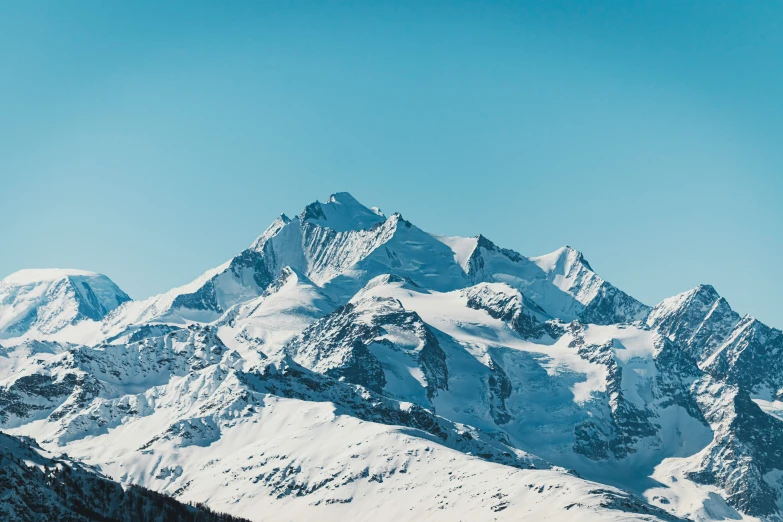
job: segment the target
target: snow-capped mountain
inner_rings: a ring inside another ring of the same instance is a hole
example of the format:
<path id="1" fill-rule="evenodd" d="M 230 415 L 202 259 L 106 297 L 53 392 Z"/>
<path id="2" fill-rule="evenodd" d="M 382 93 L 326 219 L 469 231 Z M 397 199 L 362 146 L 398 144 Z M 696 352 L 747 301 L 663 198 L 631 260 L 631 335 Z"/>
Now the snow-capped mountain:
<path id="1" fill-rule="evenodd" d="M 313 203 L 293 218 L 282 215 L 245 250 L 186 285 L 142 301 L 131 301 L 103 275 L 24 270 L 0 282 L 0 430 L 33 438 L 47 451 L 66 454 L 119 482 L 140 485 L 187 502 L 205 501 L 209 507 L 253 520 L 295 520 L 309 517 L 375 519 L 679 520 L 780 519 L 783 514 L 783 362 L 783 333 L 750 317 L 741 318 L 712 287 L 703 285 L 649 308 L 599 276 L 579 251 L 566 247 L 544 256 L 529 257 L 496 245 L 482 235 L 466 238 L 431 235 L 396 213 L 388 216 L 342 192 Z"/>
<path id="2" fill-rule="evenodd" d="M 710 356 L 720 345 L 740 320 L 740 316 L 732 310 L 727 301 L 718 294 L 711 285 L 700 285 L 694 289 L 666 299 L 652 309 L 647 318 L 647 324 L 673 340 L 678 341 L 689 355 L 698 361 Z"/>
<path id="3" fill-rule="evenodd" d="M 37 269 L 35 270 L 21 270 L 0 280 L 0 337 L 16 337 L 30 331 L 51 334 L 84 320 L 99 321 L 110 312 L 131 299 L 107 277 L 96 273 L 79 270 L 49 269 Z"/>

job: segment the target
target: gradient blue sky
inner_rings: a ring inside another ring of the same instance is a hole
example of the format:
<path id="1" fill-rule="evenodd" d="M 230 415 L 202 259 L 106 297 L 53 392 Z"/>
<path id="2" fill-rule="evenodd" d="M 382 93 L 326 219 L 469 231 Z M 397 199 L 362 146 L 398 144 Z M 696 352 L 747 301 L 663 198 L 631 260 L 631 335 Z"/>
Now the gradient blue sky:
<path id="1" fill-rule="evenodd" d="M 740 313 L 750 313 L 772 325 L 783 326 L 783 145 L 783 3 L 738 1 L 534 2 L 21 2 L 0 3 L 0 278 L 23 267 L 74 267 L 104 272 L 137 299 L 186 282 L 245 248 L 281 211 L 296 215 L 306 203 L 346 190 L 366 204 L 401 213 L 426 231 L 452 235 L 484 234 L 504 246 L 533 256 L 568 244 L 583 251 L 599 274 L 649 304 L 702 283 L 712 283 Z"/>

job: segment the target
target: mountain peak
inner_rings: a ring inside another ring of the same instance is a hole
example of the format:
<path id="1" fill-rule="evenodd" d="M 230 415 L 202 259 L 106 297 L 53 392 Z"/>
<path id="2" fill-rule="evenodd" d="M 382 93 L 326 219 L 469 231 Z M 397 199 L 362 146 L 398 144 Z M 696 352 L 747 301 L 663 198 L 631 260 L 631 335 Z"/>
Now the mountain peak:
<path id="1" fill-rule="evenodd" d="M 421 287 L 417 283 L 406 277 L 394 274 L 382 274 L 371 279 L 352 299 L 352 302 L 363 298 L 368 295 L 372 295 L 372 290 L 376 288 L 388 285 L 395 285 L 408 290 L 412 290 L 423 293 L 428 293 L 428 291 Z"/>
<path id="2" fill-rule="evenodd" d="M 529 258 L 545 272 L 549 273 L 556 270 L 563 271 L 566 266 L 580 265 L 594 273 L 594 271 L 581 252 L 566 245 L 551 253 L 540 256 Z"/>
<path id="3" fill-rule="evenodd" d="M 51 268 L 47 269 L 23 269 L 11 274 L 2 280 L 3 283 L 22 285 L 27 284 L 31 284 L 50 281 L 54 281 L 69 277 L 82 277 L 95 278 L 106 277 L 101 274 L 89 271 L 74 269 L 68 269 Z"/>
<path id="4" fill-rule="evenodd" d="M 738 329 L 768 329 L 769 327 L 750 314 L 745 314 L 741 319 L 738 325 Z"/>
<path id="5" fill-rule="evenodd" d="M 283 213 L 253 242 L 250 248 L 253 250 L 261 250 L 269 239 L 273 237 L 283 228 L 291 222 L 291 220 L 287 215 Z"/>
<path id="6" fill-rule="evenodd" d="M 328 203 L 344 204 L 361 205 L 349 192 L 337 192 L 332 194 L 331 194 L 327 202 Z"/>
<path id="7" fill-rule="evenodd" d="M 284 266 L 278 275 L 269 285 L 262 294 L 263 297 L 266 297 L 277 292 L 286 285 L 291 284 L 296 285 L 300 283 L 316 286 L 308 278 L 295 269 L 289 266 Z"/>
<path id="8" fill-rule="evenodd" d="M 648 319 L 648 323 L 652 325 L 666 317 L 675 314 L 679 314 L 687 310 L 700 309 L 702 314 L 706 314 L 718 299 L 722 299 L 712 286 L 702 284 L 692 289 L 665 299 L 655 306 Z"/>
<path id="9" fill-rule="evenodd" d="M 702 284 L 694 288 L 663 300 L 654 307 L 646 319 L 647 325 L 657 330 L 670 339 L 678 342 L 687 353 L 697 360 L 704 360 L 712 355 L 740 322 L 740 317 L 718 293 L 711 285 Z"/>
<path id="10" fill-rule="evenodd" d="M 691 291 L 694 295 L 698 295 L 706 297 L 713 300 L 713 301 L 718 299 L 721 297 L 714 287 L 709 284 L 700 284 Z"/>
<path id="11" fill-rule="evenodd" d="M 99 320 L 131 298 L 106 276 L 94 272 L 71 269 L 28 269 L 16 272 L 0 281 L 0 333 L 13 336 L 21 335 L 33 329 L 44 333 L 52 333 L 84 319 Z"/>
<path id="12" fill-rule="evenodd" d="M 379 210 L 366 207 L 347 192 L 339 192 L 331 195 L 325 204 L 318 201 L 308 204 L 300 215 L 301 221 L 310 223 L 339 232 L 368 229 L 377 224 L 384 221 L 385 217 Z"/>
<path id="13" fill-rule="evenodd" d="M 496 246 L 494 243 L 485 236 L 481 234 L 479 234 L 475 236 L 476 242 L 476 247 L 480 247 L 484 248 L 488 250 L 494 250 Z"/>

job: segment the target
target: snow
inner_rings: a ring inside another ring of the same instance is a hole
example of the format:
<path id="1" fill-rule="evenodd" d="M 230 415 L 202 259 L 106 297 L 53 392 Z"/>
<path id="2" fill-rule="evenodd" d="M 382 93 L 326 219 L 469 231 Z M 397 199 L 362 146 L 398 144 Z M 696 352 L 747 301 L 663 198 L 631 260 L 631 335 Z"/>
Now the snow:
<path id="1" fill-rule="evenodd" d="M 647 325 L 654 326 L 659 324 L 667 318 L 671 316 L 683 312 L 694 304 L 705 320 L 710 315 L 717 305 L 720 297 L 711 285 L 699 285 L 698 287 L 665 299 L 652 309 L 646 321 Z M 698 302 L 701 296 L 703 302 Z"/>
<path id="2" fill-rule="evenodd" d="M 453 251 L 455 262 L 461 266 L 466 273 L 468 272 L 468 261 L 475 250 L 478 242 L 478 237 L 467 238 L 456 236 L 446 236 L 432 235 L 438 240 L 445 244 Z"/>
<path id="3" fill-rule="evenodd" d="M 285 268 L 281 277 L 282 284 L 272 292 L 266 292 L 257 298 L 236 306 L 230 310 L 219 320 L 221 338 L 227 346 L 237 349 L 246 358 L 256 361 L 258 352 L 274 355 L 280 351 L 285 343 L 314 321 L 335 309 L 336 305 L 311 281 L 292 269 Z"/>
<path id="4" fill-rule="evenodd" d="M 377 209 L 370 209 L 361 204 L 347 192 L 340 192 L 331 195 L 326 204 L 316 202 L 307 208 L 313 210 L 313 217 L 306 218 L 307 221 L 330 229 L 339 232 L 344 232 L 350 230 L 361 230 L 368 229 L 384 220 L 383 214 Z"/>
<path id="5" fill-rule="evenodd" d="M 761 408 L 763 412 L 782 421 L 783 421 L 783 401 L 775 400 L 767 400 L 760 398 L 752 398 L 753 402 L 754 402 Z"/>
<path id="6" fill-rule="evenodd" d="M 285 214 L 281 214 L 251 245 L 251 249 L 261 251 L 268 240 L 274 237 L 291 221 Z"/>
<path id="7" fill-rule="evenodd" d="M 233 372 L 220 363 L 171 380 L 125 402 L 120 419 L 98 403 L 74 420 L 65 432 L 55 424 L 37 420 L 15 431 L 65 442 L 68 453 L 118 480 L 140 484 L 175 496 L 182 501 L 207 501 L 211 507 L 255 520 L 268 519 L 296 520 L 314 516 L 336 519 L 347 516 L 385 520 L 402 517 L 409 519 L 452 519 L 456 516 L 544 519 L 557 520 L 568 514 L 588 520 L 636 520 L 633 514 L 601 508 L 606 493 L 621 494 L 557 470 L 524 470 L 493 463 L 443 445 L 440 441 L 418 430 L 363 421 L 351 415 L 345 404 L 285 398 L 266 394 L 258 408 L 246 404 L 247 389 Z M 107 422 L 90 427 L 100 417 Z M 410 409 L 412 405 L 401 403 L 399 409 Z M 81 435 L 72 428 L 87 430 Z"/>
<path id="8" fill-rule="evenodd" d="M 46 363 L 55 360 L 65 348 L 57 344 L 43 343 L 35 341 L 27 341 L 16 346 L 10 347 L 0 347 L 0 386 L 10 386 L 20 377 L 37 373 L 42 373 Z"/>
<path id="9" fill-rule="evenodd" d="M 54 281 L 68 277 L 73 276 L 89 277 L 90 278 L 101 277 L 101 274 L 84 270 L 70 269 L 23 269 L 12 274 L 3 279 L 0 283 L 19 285 L 27 285 L 50 281 Z"/>
<path id="10" fill-rule="evenodd" d="M 530 259 L 545 272 L 547 273 L 564 270 L 564 265 L 568 262 L 568 258 L 572 256 L 575 251 L 568 246 L 564 246 L 551 253 L 540 256 L 531 257 Z"/>
<path id="11" fill-rule="evenodd" d="M 725 493 L 718 488 L 705 485 L 698 485 L 687 479 L 686 475 L 691 465 L 689 459 L 675 458 L 664 459 L 656 468 L 652 477 L 659 485 L 646 491 L 645 496 L 651 504 L 668 508 L 685 517 L 696 522 L 731 520 L 754 522 L 760 519 L 742 514 L 726 503 L 723 497 Z"/>
<path id="12" fill-rule="evenodd" d="M 655 306 L 651 312 L 647 320 L 647 324 L 654 324 L 662 318 L 667 316 L 683 308 L 686 303 L 698 292 L 698 289 L 693 289 L 665 299 Z"/>
<path id="13" fill-rule="evenodd" d="M 195 322 L 208 323 L 219 319 L 223 312 L 235 305 L 257 297 L 265 290 L 257 284 L 255 269 L 239 263 L 235 267 L 234 262 L 245 254 L 244 252 L 238 256 L 208 271 L 189 283 L 166 292 L 141 301 L 135 301 L 127 303 L 106 317 L 99 331 L 93 334 L 104 338 L 119 334 L 130 326 L 151 322 L 185 325 Z M 184 296 L 195 295 L 209 289 L 208 296 L 214 296 L 214 308 L 197 309 L 177 305 L 178 299 Z"/>
<path id="14" fill-rule="evenodd" d="M 548 279 L 558 288 L 572 295 L 581 303 L 586 305 L 595 298 L 604 280 L 594 273 L 588 264 L 584 262 L 581 253 L 567 246 L 564 246 L 552 253 L 542 256 L 529 258 L 532 262 L 538 266 L 548 275 Z"/>

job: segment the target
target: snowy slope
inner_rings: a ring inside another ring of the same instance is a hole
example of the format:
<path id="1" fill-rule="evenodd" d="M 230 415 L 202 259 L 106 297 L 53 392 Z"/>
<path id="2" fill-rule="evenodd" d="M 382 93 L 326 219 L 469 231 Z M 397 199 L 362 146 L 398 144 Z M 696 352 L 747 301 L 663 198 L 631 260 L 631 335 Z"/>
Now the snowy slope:
<path id="1" fill-rule="evenodd" d="M 324 228 L 328 228 L 337 232 L 342 232 L 353 230 L 369 229 L 385 220 L 385 216 L 378 210 L 369 209 L 361 204 L 347 192 L 339 192 L 331 195 L 325 204 L 317 201 L 307 206 L 301 216 L 302 221 L 312 223 Z"/>
<path id="2" fill-rule="evenodd" d="M 211 506 L 256 520 L 301 520 L 309 518 L 375 520 L 452 520 L 462 518 L 505 520 L 559 520 L 574 516 L 582 520 L 654 520 L 654 514 L 665 515 L 623 493 L 557 471 L 521 469 L 490 463 L 411 433 L 339 414 L 332 404 L 284 399 L 266 400 L 253 428 L 240 425 L 230 428 L 207 449 L 195 444 L 181 449 L 166 443 L 149 447 L 147 455 L 129 457 L 125 452 L 112 450 L 112 473 L 174 495 L 181 500 L 207 499 Z"/>
<path id="3" fill-rule="evenodd" d="M 196 519 L 206 522 L 241 522 L 240 519 L 214 513 L 202 506 L 185 505 L 170 498 L 140 487 L 125 488 L 100 474 L 66 457 L 56 457 L 44 451 L 31 439 L 20 439 L 0 433 L 0 519 L 9 522 L 17 522 L 62 520 L 76 522 L 100 520 L 106 522 L 151 522 L 161 520 L 176 522 L 184 522 Z"/>
<path id="4" fill-rule="evenodd" d="M 284 267 L 277 278 L 259 297 L 234 306 L 216 322 L 220 329 L 221 339 L 229 346 L 238 350 L 247 360 L 256 361 L 265 353 L 276 355 L 282 349 L 285 343 L 315 321 L 333 311 L 338 306 L 309 279 L 289 267 Z"/>

